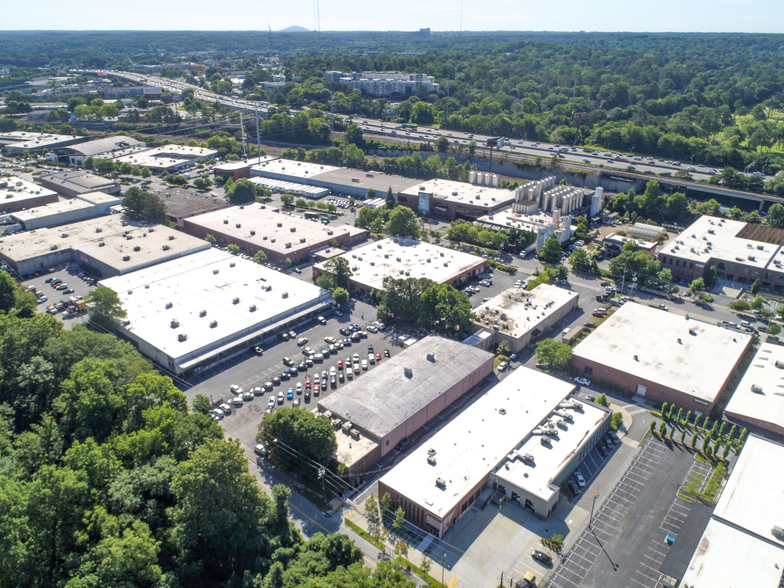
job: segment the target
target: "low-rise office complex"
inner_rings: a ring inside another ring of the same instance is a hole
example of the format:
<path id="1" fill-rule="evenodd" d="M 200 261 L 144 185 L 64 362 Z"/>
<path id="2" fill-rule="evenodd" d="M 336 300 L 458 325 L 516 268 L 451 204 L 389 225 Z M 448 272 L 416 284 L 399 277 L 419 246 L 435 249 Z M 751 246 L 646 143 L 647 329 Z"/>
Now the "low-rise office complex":
<path id="1" fill-rule="evenodd" d="M 478 501 L 486 502 L 495 491 L 506 494 L 511 501 L 543 518 L 547 517 L 557 505 L 560 482 L 566 478 L 608 426 L 609 413 L 598 407 L 589 407 L 570 396 L 575 386 L 539 372 L 521 367 L 491 389 L 378 481 L 378 496 L 391 495 L 392 509 L 403 508 L 407 520 L 440 538 Z M 546 438 L 550 445 L 541 441 Z"/>
<path id="2" fill-rule="evenodd" d="M 5 147 L 11 156 L 17 156 L 21 155 L 25 152 L 39 152 L 45 150 L 52 150 L 82 142 L 87 141 L 89 137 L 79 137 L 68 135 L 64 135 L 23 131 L 12 131 L 10 132 L 0 133 L 0 146 Z"/>
<path id="3" fill-rule="evenodd" d="M 325 76 L 328 82 L 341 83 L 349 86 L 365 94 L 376 96 L 410 95 L 416 92 L 419 86 L 423 86 L 429 94 L 438 92 L 440 87 L 439 83 L 435 82 L 435 78 L 426 74 L 390 72 L 357 72 L 347 73 L 336 71 L 326 71 Z"/>
<path id="4" fill-rule="evenodd" d="M 530 291 L 518 289 L 513 287 L 499 294 L 474 310 L 474 324 L 476 330 L 484 329 L 494 336 L 482 339 L 482 348 L 492 349 L 503 341 L 507 341 L 513 353 L 518 353 L 536 338 L 544 334 L 557 322 L 578 306 L 579 295 L 573 291 L 547 284 L 542 284 Z"/>
<path id="5" fill-rule="evenodd" d="M 308 259 L 310 253 L 319 249 L 330 246 L 333 240 L 341 247 L 351 247 L 366 240 L 368 231 L 347 225 L 327 225 L 293 216 L 281 214 L 265 206 L 254 203 L 246 206 L 236 206 L 184 219 L 183 224 L 186 232 L 202 239 L 212 234 L 220 245 L 237 244 L 243 254 L 252 256 L 259 251 L 263 251 L 267 256 L 269 263 L 284 264 L 288 258 L 292 263 L 299 263 Z"/>
<path id="6" fill-rule="evenodd" d="M 62 200 L 46 205 L 12 213 L 12 218 L 23 225 L 24 230 L 29 231 L 47 227 L 53 227 L 76 222 L 93 218 L 109 213 L 111 208 L 122 204 L 122 197 L 118 195 L 113 195 L 102 192 L 92 192 L 70 199 Z"/>
<path id="7" fill-rule="evenodd" d="M 114 276 L 134 271 L 209 248 L 210 244 L 162 225 L 145 226 L 129 223 L 119 215 L 109 215 L 54 228 L 45 228 L 3 237 L 0 241 L 0 258 L 22 276 L 64 263 L 75 262 L 89 267 L 101 277 Z"/>
<path id="8" fill-rule="evenodd" d="M 58 202 L 59 198 L 54 191 L 44 187 L 39 186 L 17 177 L 13 176 L 0 179 L 0 213 L 10 213 L 25 210 Z"/>
<path id="9" fill-rule="evenodd" d="M 784 501 L 781 497 L 781 489 L 784 485 L 784 469 L 778 466 L 784 459 L 784 446 L 751 434 L 736 462 L 711 518 L 687 567 L 679 585 L 697 588 L 730 588 L 742 586 L 781 586 L 784 564 Z M 672 586 L 681 578 L 673 578 Z"/>
<path id="10" fill-rule="evenodd" d="M 768 431 L 780 436 L 784 436 L 784 346 L 764 342 L 760 346 L 755 356 L 737 387 L 725 410 L 725 415 L 730 421 Z"/>
<path id="11" fill-rule="evenodd" d="M 119 334 L 130 340 L 144 355 L 177 374 L 189 376 L 246 350 L 285 329 L 323 311 L 331 303 L 329 292 L 258 264 L 216 249 L 211 249 L 129 274 L 105 280 L 101 284 L 116 291 L 128 315 Z"/>
<path id="12" fill-rule="evenodd" d="M 784 290 L 784 251 L 781 246 L 784 241 L 784 229 L 707 216 L 702 216 L 663 248 L 658 255 L 662 268 L 670 269 L 674 277 L 688 282 L 704 276 L 710 266 L 716 266 L 717 276 L 734 285 L 750 284 L 759 279 L 764 288 L 780 291 Z"/>
<path id="13" fill-rule="evenodd" d="M 205 146 L 163 145 L 158 147 L 142 150 L 116 158 L 116 163 L 127 163 L 140 167 L 146 167 L 156 173 L 163 172 L 176 173 L 193 166 L 205 160 L 216 156 L 217 150 L 211 149 Z"/>
<path id="14" fill-rule="evenodd" d="M 423 214 L 450 219 L 459 218 L 473 220 L 508 206 L 514 201 L 515 195 L 513 191 L 490 186 L 484 186 L 473 183 L 456 182 L 447 180 L 434 179 L 423 182 L 419 182 L 400 191 L 397 196 L 399 203 Z"/>
<path id="15" fill-rule="evenodd" d="M 629 302 L 622 306 L 573 349 L 572 366 L 588 377 L 623 389 L 656 403 L 666 402 L 700 414 L 709 414 L 752 341 L 750 335 L 649 307 L 645 305 Z"/>
<path id="16" fill-rule="evenodd" d="M 319 401 L 319 408 L 330 416 L 337 427 L 338 460 L 353 473 L 365 471 L 379 459 L 394 449 L 399 442 L 409 437 L 489 375 L 493 369 L 493 354 L 439 336 L 428 336 L 416 344 L 377 366 L 370 376 L 361 377 L 338 391 Z"/>
<path id="17" fill-rule="evenodd" d="M 487 268 L 487 260 L 473 255 L 417 240 L 401 237 L 384 239 L 370 244 L 341 256 L 348 262 L 352 273 L 348 285 L 350 290 L 359 292 L 382 291 L 384 278 L 388 277 L 400 279 L 413 278 L 427 278 L 436 283 L 443 284 L 458 285 L 463 281 L 485 272 Z M 313 280 L 317 279 L 326 269 L 327 261 L 313 266 Z"/>
<path id="18" fill-rule="evenodd" d="M 42 186 L 70 198 L 75 197 L 81 194 L 98 191 L 106 192 L 112 194 L 120 192 L 120 184 L 114 181 L 95 174 L 90 172 L 80 171 L 68 171 L 66 172 L 57 172 L 38 176 L 35 181 Z"/>
<path id="19" fill-rule="evenodd" d="M 127 136 L 118 135 L 95 140 L 69 146 L 61 151 L 63 152 L 58 159 L 62 162 L 74 165 L 82 166 L 88 157 L 92 157 L 96 159 L 110 159 L 120 152 L 124 152 L 129 149 L 141 149 L 145 148 L 145 143 Z"/>

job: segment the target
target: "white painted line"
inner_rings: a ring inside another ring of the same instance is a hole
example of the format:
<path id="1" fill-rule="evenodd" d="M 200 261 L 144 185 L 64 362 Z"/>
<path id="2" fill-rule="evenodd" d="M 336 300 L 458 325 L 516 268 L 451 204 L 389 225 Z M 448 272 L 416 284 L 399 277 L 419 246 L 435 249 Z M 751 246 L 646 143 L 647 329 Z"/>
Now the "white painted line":
<path id="1" fill-rule="evenodd" d="M 645 588 L 652 588 L 647 584 L 643 583 L 631 577 L 628 579 L 644 587 Z"/>
<path id="2" fill-rule="evenodd" d="M 647 558 L 656 563 L 656 565 L 658 565 L 660 566 L 663 561 L 663 559 L 655 558 L 646 554 L 643 554 L 643 557 Z"/>
<path id="3" fill-rule="evenodd" d="M 649 546 L 645 549 L 648 549 L 658 554 L 666 557 L 666 556 L 668 552 L 664 551 L 660 551 L 654 548 L 654 547 Z"/>

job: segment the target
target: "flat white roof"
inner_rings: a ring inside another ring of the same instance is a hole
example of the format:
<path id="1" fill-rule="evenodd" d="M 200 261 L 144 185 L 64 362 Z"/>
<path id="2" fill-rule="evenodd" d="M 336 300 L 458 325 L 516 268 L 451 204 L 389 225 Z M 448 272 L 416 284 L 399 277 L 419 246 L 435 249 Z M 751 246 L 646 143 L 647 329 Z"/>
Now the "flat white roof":
<path id="1" fill-rule="evenodd" d="M 93 204 L 119 204 L 123 201 L 123 196 L 119 194 L 111 194 L 100 191 L 94 191 L 78 195 L 76 198 Z"/>
<path id="2" fill-rule="evenodd" d="M 0 179 L 0 210 L 12 204 L 17 204 L 28 200 L 32 200 L 49 196 L 56 196 L 56 192 L 15 176 L 11 176 Z"/>
<path id="3" fill-rule="evenodd" d="M 476 219 L 476 224 L 483 224 L 492 225 L 502 229 L 514 228 L 538 233 L 539 230 L 553 225 L 552 213 L 539 210 L 532 213 L 514 213 L 510 207 L 498 211 L 492 212 Z M 562 219 L 569 214 L 560 216 Z"/>
<path id="4" fill-rule="evenodd" d="M 784 548 L 784 541 L 774 536 L 770 531 L 774 525 L 784 528 L 784 499 L 782 495 L 784 484 L 784 445 L 750 434 L 730 476 L 713 513 L 714 518 L 719 518 Z"/>
<path id="5" fill-rule="evenodd" d="M 128 315 L 129 324 L 126 329 L 173 358 L 182 358 L 209 346 L 218 345 L 260 329 L 282 315 L 293 313 L 329 299 L 329 293 L 315 286 L 214 248 L 125 275 L 102 281 L 103 285 L 116 291 Z M 179 334 L 187 334 L 186 341 L 178 341 Z M 170 326 L 173 319 L 180 321 L 177 328 Z M 262 286 L 271 286 L 271 291 L 262 290 Z M 210 326 L 212 321 L 217 321 L 217 325 Z"/>
<path id="6" fill-rule="evenodd" d="M 530 291 L 511 287 L 475 309 L 475 323 L 493 331 L 496 320 L 500 331 L 508 334 L 512 337 L 519 338 L 536 328 L 543 330 L 544 323 L 559 310 L 579 297 L 576 292 L 548 284 L 541 284 Z"/>
<path id="7" fill-rule="evenodd" d="M 161 146 L 137 151 L 134 153 L 116 158 L 117 162 L 158 169 L 163 169 L 180 165 L 189 161 L 210 158 L 216 155 L 217 151 L 204 146 L 193 147 L 185 145 L 163 145 Z"/>
<path id="8" fill-rule="evenodd" d="M 384 476 L 381 481 L 421 507 L 442 519 L 527 436 L 572 392 L 573 385 L 537 371 L 521 367 L 516 369 Z M 429 449 L 435 449 L 435 466 L 427 462 Z M 438 487 L 435 481 L 440 478 L 445 482 L 445 487 Z"/>
<path id="9" fill-rule="evenodd" d="M 547 446 L 541 444 L 541 435 L 530 435 L 500 465 L 495 473 L 497 477 L 546 501 L 550 501 L 559 490 L 553 483 L 575 456 L 586 440 L 590 438 L 601 426 L 607 416 L 606 412 L 591 404 L 574 400 L 583 408 L 579 410 L 563 407 L 557 409 L 572 416 L 573 422 L 566 421 L 563 427 L 555 426 L 559 436 L 551 439 L 551 444 Z M 529 465 L 519 458 L 525 455 L 533 456 L 533 464 Z M 550 420 L 554 424 L 560 417 L 551 413 Z"/>
<path id="10" fill-rule="evenodd" d="M 354 235 L 365 233 L 364 229 L 342 224 L 334 224 L 326 225 L 299 217 L 279 213 L 268 207 L 263 208 L 255 203 L 250 205 L 229 207 L 188 218 L 187 222 L 204 228 L 205 230 L 232 236 L 260 247 L 285 255 L 319 244 L 325 244 L 345 234 Z"/>
<path id="11" fill-rule="evenodd" d="M 340 168 L 323 164 L 310 163 L 308 162 L 274 158 L 267 159 L 266 162 L 263 157 L 261 163 L 251 167 L 251 175 L 271 177 L 269 175 L 280 176 L 285 176 L 302 179 L 307 178 L 311 178 L 320 174 L 340 169 Z"/>
<path id="12" fill-rule="evenodd" d="M 433 179 L 418 183 L 401 191 L 400 194 L 415 197 L 421 192 L 432 194 L 435 198 L 459 204 L 493 208 L 511 204 L 514 200 L 515 195 L 513 191 L 497 188 L 475 185 L 469 183 L 438 179 Z"/>
<path id="13" fill-rule="evenodd" d="M 621 307 L 573 349 L 573 356 L 580 357 L 682 392 L 712 404 L 751 340 L 750 335 L 727 329 L 640 304 L 629 302 Z M 602 378 L 602 373 L 595 373 L 595 377 Z"/>
<path id="14" fill-rule="evenodd" d="M 5 145 L 11 150 L 23 150 L 40 149 L 46 147 L 52 147 L 64 143 L 71 143 L 75 141 L 74 137 L 67 135 L 41 133 L 22 131 L 10 131 L 12 132 L 0 133 L 0 144 Z"/>
<path id="15" fill-rule="evenodd" d="M 603 242 L 608 242 L 622 246 L 631 241 L 636 243 L 640 248 L 647 249 L 652 249 L 657 243 L 634 238 L 626 237 L 614 233 L 610 233 L 603 238 Z"/>
<path id="16" fill-rule="evenodd" d="M 222 162 L 214 166 L 214 171 L 223 171 L 225 172 L 238 170 L 248 168 L 249 168 L 258 160 L 255 158 L 253 158 L 248 161 L 232 161 Z"/>
<path id="17" fill-rule="evenodd" d="M 470 269 L 484 266 L 487 262 L 482 258 L 466 253 L 417 240 L 405 238 L 389 238 L 365 245 L 341 256 L 349 262 L 353 274 L 351 280 L 376 290 L 383 290 L 383 278 L 390 277 L 401 279 L 409 278 L 427 278 L 437 283 L 449 282 L 462 273 Z M 326 261 L 316 266 L 323 269 Z"/>
<path id="18" fill-rule="evenodd" d="M 784 347 L 763 342 L 737 387 L 724 412 L 726 412 L 784 427 Z"/>
<path id="19" fill-rule="evenodd" d="M 776 255 L 780 247 L 777 245 L 749 239 L 738 238 L 737 234 L 748 224 L 743 222 L 706 216 L 702 216 L 663 248 L 659 254 L 670 255 L 691 260 L 695 263 L 705 264 L 711 258 L 725 261 L 730 264 L 735 262 L 761 269 L 765 267 L 774 255 L 784 261 L 784 255 Z"/>
<path id="20" fill-rule="evenodd" d="M 51 216 L 55 216 L 72 211 L 82 209 L 95 208 L 94 204 L 78 198 L 67 199 L 25 210 L 11 213 L 13 217 L 22 222 Z"/>
<path id="21" fill-rule="evenodd" d="M 779 587 L 784 567 L 784 550 L 754 537 L 713 518 L 708 524 L 679 586 L 698 588 Z"/>
<path id="22" fill-rule="evenodd" d="M 76 152 L 86 156 L 97 156 L 134 147 L 145 147 L 144 143 L 128 136 L 118 135 L 117 136 L 107 137 L 86 142 L 68 147 Z"/>

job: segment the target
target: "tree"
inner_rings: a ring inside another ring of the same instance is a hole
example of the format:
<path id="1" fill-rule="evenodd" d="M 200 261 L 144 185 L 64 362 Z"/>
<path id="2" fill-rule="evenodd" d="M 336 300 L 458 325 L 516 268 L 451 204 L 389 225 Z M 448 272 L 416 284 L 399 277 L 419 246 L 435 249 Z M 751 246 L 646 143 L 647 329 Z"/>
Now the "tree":
<path id="1" fill-rule="evenodd" d="M 416 239 L 420 238 L 420 229 L 418 220 L 416 214 L 410 209 L 404 206 L 397 206 L 390 214 L 386 224 L 388 233 L 392 235 L 399 236 L 410 237 Z"/>
<path id="2" fill-rule="evenodd" d="M 205 237 L 205 241 L 209 242 L 211 245 L 215 245 L 217 244 L 217 240 L 213 235 L 209 234 Z"/>
<path id="3" fill-rule="evenodd" d="M 390 210 L 391 210 L 398 206 L 398 202 L 392 190 L 391 185 L 387 191 L 385 198 L 385 207 Z"/>
<path id="4" fill-rule="evenodd" d="M 420 564 L 419 567 L 425 575 L 429 574 L 430 571 L 432 566 L 432 560 L 430 560 L 427 556 L 423 556 Z"/>
<path id="5" fill-rule="evenodd" d="M 761 287 L 760 279 L 756 279 L 752 284 L 750 289 L 752 294 L 756 296 L 758 294 Z M 781 206 L 780 204 L 777 206 Z"/>
<path id="6" fill-rule="evenodd" d="M 769 326 L 768 327 L 768 334 L 771 336 L 775 337 L 779 335 L 781 331 L 781 327 L 776 323 L 771 322 Z"/>
<path id="7" fill-rule="evenodd" d="M 757 294 L 754 298 L 750 304 L 750 307 L 754 310 L 760 310 L 764 307 L 765 299 L 761 295 Z"/>
<path id="8" fill-rule="evenodd" d="M 197 394 L 192 401 L 192 408 L 193 412 L 198 413 L 205 414 L 209 413 L 212 408 L 210 400 L 207 396 L 201 394 Z"/>
<path id="9" fill-rule="evenodd" d="M 145 167 L 141 168 L 141 177 L 144 179 L 151 177 L 152 173 L 150 169 L 148 167 Z"/>
<path id="10" fill-rule="evenodd" d="M 586 251 L 581 248 L 576 248 L 570 256 L 569 261 L 573 271 L 588 272 L 591 270 L 591 265 L 589 257 Z"/>
<path id="11" fill-rule="evenodd" d="M 703 278 L 698 278 L 693 280 L 689 286 L 689 292 L 694 296 L 699 297 L 702 292 L 704 291 L 705 287 Z"/>
<path id="12" fill-rule="evenodd" d="M 657 422 L 655 420 L 651 422 L 650 427 L 650 432 L 653 434 L 655 434 Z"/>
<path id="13" fill-rule="evenodd" d="M 664 402 L 661 410 L 662 418 L 666 421 L 668 417 L 669 413 L 669 404 L 666 402 Z"/>
<path id="14" fill-rule="evenodd" d="M 348 283 L 353 273 L 350 267 L 348 260 L 342 257 L 336 257 L 327 261 L 324 266 L 324 271 L 332 275 L 336 287 L 344 288 L 348 288 Z"/>
<path id="15" fill-rule="evenodd" d="M 304 411 L 298 408 L 287 408 L 281 407 L 275 412 L 266 416 L 259 425 L 257 441 L 271 445 L 271 456 L 274 462 L 284 469 L 293 468 L 312 468 L 311 464 L 302 461 L 301 455 L 319 464 L 328 464 L 337 450 L 337 446 L 334 429 L 328 419 L 317 418 L 309 411 Z M 277 449 L 277 444 L 286 449 Z"/>
<path id="16" fill-rule="evenodd" d="M 98 287 L 85 297 L 85 301 L 91 308 L 91 319 L 105 327 L 113 327 L 114 323 L 126 317 L 127 313 L 123 308 L 118 296 L 115 291 L 105 287 Z"/>
<path id="17" fill-rule="evenodd" d="M 166 220 L 166 208 L 164 202 L 156 195 L 152 193 L 144 191 L 135 186 L 128 189 L 125 194 L 122 204 L 125 209 L 125 213 L 131 220 L 142 221 L 148 223 L 164 223 Z"/>
<path id="18" fill-rule="evenodd" d="M 509 357 L 511 354 L 511 349 L 507 340 L 502 340 L 499 344 L 496 349 L 496 356 L 500 356 Z"/>
<path id="19" fill-rule="evenodd" d="M 564 281 L 568 278 L 568 270 L 565 265 L 561 264 L 560 264 L 555 267 L 557 279 Z"/>
<path id="20" fill-rule="evenodd" d="M 552 234 L 547 237 L 543 246 L 538 255 L 540 260 L 551 265 L 555 265 L 560 261 L 562 253 L 562 248 L 560 242 L 555 234 Z"/>
<path id="21" fill-rule="evenodd" d="M 605 407 L 609 406 L 609 401 L 608 403 L 607 397 L 605 393 L 603 393 L 596 399 L 595 403 Z"/>
<path id="22" fill-rule="evenodd" d="M 214 182 L 208 178 L 203 176 L 196 178 L 193 182 L 194 186 L 198 189 L 203 190 L 208 188 L 212 186 Z"/>
<path id="23" fill-rule="evenodd" d="M 766 225 L 777 228 L 784 228 L 784 206 L 779 203 L 774 203 L 769 207 L 766 218 Z"/>
<path id="24" fill-rule="evenodd" d="M 383 233 L 384 228 L 383 219 L 379 216 L 374 219 L 370 224 L 370 229 L 372 233 L 379 234 Z"/>
<path id="25" fill-rule="evenodd" d="M 232 204 L 242 204 L 256 201 L 255 200 L 256 194 L 256 186 L 246 178 L 242 178 L 233 183 L 233 184 L 226 192 L 227 200 Z M 284 202 L 286 205 L 290 204 L 291 200 Z"/>
<path id="26" fill-rule="evenodd" d="M 665 440 L 667 429 L 666 422 L 662 422 L 660 426 L 659 433 L 661 438 Z"/>
<path id="27" fill-rule="evenodd" d="M 240 252 L 240 246 L 236 244 L 232 243 L 227 245 L 227 251 L 234 255 L 238 255 Z"/>
<path id="28" fill-rule="evenodd" d="M 294 196 L 290 194 L 284 194 L 281 196 L 281 200 L 284 206 L 285 207 L 290 206 L 293 200 L 294 200 Z"/>
<path id="29" fill-rule="evenodd" d="M 405 512 L 402 507 L 398 507 L 395 512 L 395 516 L 394 520 L 392 524 L 394 531 L 399 532 L 405 524 Z"/>
<path id="30" fill-rule="evenodd" d="M 537 361 L 548 366 L 548 369 L 553 369 L 565 371 L 571 362 L 572 356 L 572 352 L 571 347 L 567 344 L 547 338 L 537 343 L 535 353 Z"/>
<path id="31" fill-rule="evenodd" d="M 389 512 L 391 508 L 392 504 L 392 499 L 390 494 L 387 491 L 381 498 L 380 503 L 383 510 L 382 515 L 384 511 L 385 512 Z"/>
<path id="32" fill-rule="evenodd" d="M 322 275 L 317 278 L 316 283 L 319 287 L 325 290 L 332 291 L 335 287 L 335 281 L 334 277 L 330 274 L 326 273 L 322 273 Z"/>
<path id="33" fill-rule="evenodd" d="M 436 329 L 442 332 L 456 330 L 467 329 L 470 323 L 471 313 L 471 305 L 470 300 L 466 294 L 447 284 L 433 284 L 422 294 L 419 315 L 420 321 L 428 328 Z"/>
<path id="34" fill-rule="evenodd" d="M 16 308 L 20 316 L 31 316 L 37 304 L 35 295 L 21 288 L 10 274 L 4 271 L 0 270 L 0 311 L 5 312 L 9 312 Z"/>
<path id="35" fill-rule="evenodd" d="M 366 515 L 369 521 L 376 522 L 379 518 L 379 508 L 378 503 L 374 495 L 371 492 L 371 496 L 367 499 L 365 503 L 365 507 Z"/>
<path id="36" fill-rule="evenodd" d="M 332 294 L 336 304 L 341 307 L 349 302 L 349 294 L 347 290 L 339 287 L 334 290 Z"/>
<path id="37" fill-rule="evenodd" d="M 443 153 L 447 152 L 449 148 L 449 140 L 446 136 L 442 135 L 442 136 L 438 138 L 435 142 L 435 146 L 438 152 Z"/>

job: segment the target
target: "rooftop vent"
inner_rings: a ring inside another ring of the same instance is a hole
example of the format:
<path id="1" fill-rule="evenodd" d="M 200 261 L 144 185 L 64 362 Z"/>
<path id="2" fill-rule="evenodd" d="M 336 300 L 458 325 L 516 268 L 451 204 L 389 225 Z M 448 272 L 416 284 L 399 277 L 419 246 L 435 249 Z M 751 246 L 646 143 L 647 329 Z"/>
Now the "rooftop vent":
<path id="1" fill-rule="evenodd" d="M 178 335 L 178 341 L 182 342 L 186 340 L 187 340 L 187 334 L 183 333 L 182 333 Z"/>
<path id="2" fill-rule="evenodd" d="M 176 328 L 180 326 L 180 324 L 178 320 L 177 319 L 173 319 L 170 321 L 170 325 L 172 328 Z"/>
<path id="3" fill-rule="evenodd" d="M 296 227 L 291 227 L 290 230 L 290 232 L 296 232 Z"/>
<path id="4" fill-rule="evenodd" d="M 199 316 L 202 317 L 206 316 L 207 312 L 206 310 L 200 310 L 199 312 Z"/>
<path id="5" fill-rule="evenodd" d="M 239 303 L 240 301 L 239 297 L 234 297 L 232 301 L 235 305 Z"/>
<path id="6" fill-rule="evenodd" d="M 102 232 L 103 229 L 99 227 L 98 226 L 95 230 L 96 233 L 98 233 Z"/>
<path id="7" fill-rule="evenodd" d="M 218 324 L 217 320 L 212 320 L 210 323 L 210 327 L 213 328 L 217 327 L 218 325 Z"/>
<path id="8" fill-rule="evenodd" d="M 436 486 L 440 488 L 446 488 L 446 482 L 442 477 L 441 479 L 440 477 L 436 479 Z"/>
<path id="9" fill-rule="evenodd" d="M 283 292 L 282 294 L 282 298 L 287 299 L 289 295 L 288 292 Z"/>
<path id="10" fill-rule="evenodd" d="M 123 261 L 127 261 L 126 262 L 130 260 L 130 256 L 126 256 L 128 255 L 124 256 L 123 257 Z"/>
<path id="11" fill-rule="evenodd" d="M 437 461 L 435 455 L 428 455 L 427 459 L 427 463 L 431 465 L 436 465 Z"/>
<path id="12" fill-rule="evenodd" d="M 256 233 L 255 230 L 251 230 L 250 233 L 251 236 L 255 236 Z"/>
<path id="13" fill-rule="evenodd" d="M 219 273 L 219 269 L 213 269 L 213 273 L 214 275 Z"/>
<path id="14" fill-rule="evenodd" d="M 223 224 L 228 224 L 229 221 L 226 219 L 224 219 L 223 222 Z"/>
<path id="15" fill-rule="evenodd" d="M 165 304 L 165 308 L 168 309 L 172 308 L 173 304 L 172 302 L 166 302 Z"/>
<path id="16" fill-rule="evenodd" d="M 162 245 L 162 250 L 166 251 L 170 249 L 169 245 Z"/>
<path id="17" fill-rule="evenodd" d="M 134 252 L 137 252 L 141 250 L 140 246 L 135 246 L 133 249 Z"/>
<path id="18" fill-rule="evenodd" d="M 249 307 L 249 311 L 251 312 L 255 312 L 257 310 L 257 306 L 255 305 L 250 305 Z"/>
<path id="19" fill-rule="evenodd" d="M 105 242 L 101 241 L 103 242 L 99 242 L 98 246 L 101 247 L 105 246 Z M 53 248 L 56 248 L 56 246 L 53 246 Z"/>
<path id="20" fill-rule="evenodd" d="M 234 262 L 230 262 L 230 267 L 232 267 L 232 268 L 236 266 L 236 263 Z"/>
<path id="21" fill-rule="evenodd" d="M 236 223 L 235 226 L 235 228 L 241 228 L 241 224 L 240 223 Z"/>
<path id="22" fill-rule="evenodd" d="M 762 393 L 763 391 L 763 387 L 757 384 L 752 384 L 751 387 L 751 391 L 757 393 Z"/>

